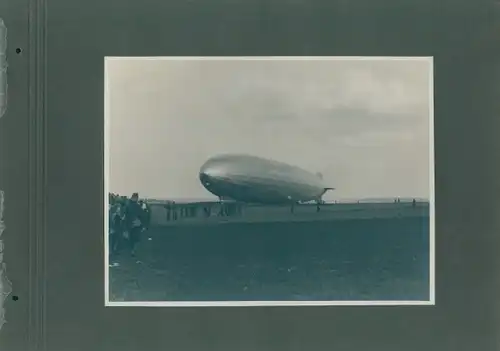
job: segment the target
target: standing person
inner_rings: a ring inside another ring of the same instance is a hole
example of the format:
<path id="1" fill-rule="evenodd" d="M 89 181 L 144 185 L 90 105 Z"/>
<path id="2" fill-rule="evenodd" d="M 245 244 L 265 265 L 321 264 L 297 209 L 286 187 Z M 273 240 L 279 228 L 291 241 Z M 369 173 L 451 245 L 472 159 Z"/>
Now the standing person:
<path id="1" fill-rule="evenodd" d="M 176 221 L 178 219 L 178 215 L 175 201 L 172 201 L 170 205 L 171 205 L 172 216 L 172 220 Z"/>
<path id="2" fill-rule="evenodd" d="M 149 205 L 145 202 L 143 202 L 142 206 L 144 218 L 144 224 L 143 226 L 145 230 L 148 230 L 150 225 L 151 217 L 151 210 Z"/>
<path id="3" fill-rule="evenodd" d="M 135 257 L 136 251 L 136 245 L 139 243 L 141 234 L 143 230 L 144 217 L 142 209 L 138 202 L 138 193 L 134 193 L 128 202 L 125 211 L 125 217 L 126 225 L 129 235 L 130 252 L 133 257 Z"/>
<path id="4" fill-rule="evenodd" d="M 115 255 L 119 253 L 120 248 L 124 230 L 124 218 L 125 218 L 124 214 L 123 203 L 117 202 L 110 210 L 109 225 L 110 229 L 110 243 L 109 250 L 111 255 Z"/>
<path id="5" fill-rule="evenodd" d="M 168 203 L 164 205 L 164 207 L 166 210 L 166 220 L 169 222 L 171 219 L 171 207 L 170 203 Z"/>
<path id="6" fill-rule="evenodd" d="M 115 250 L 114 249 L 116 245 L 116 239 L 118 234 L 116 231 L 114 223 L 115 223 L 116 212 L 117 210 L 117 206 L 110 201 L 110 203 L 108 211 L 108 226 L 109 248 L 109 256 L 113 255 Z"/>

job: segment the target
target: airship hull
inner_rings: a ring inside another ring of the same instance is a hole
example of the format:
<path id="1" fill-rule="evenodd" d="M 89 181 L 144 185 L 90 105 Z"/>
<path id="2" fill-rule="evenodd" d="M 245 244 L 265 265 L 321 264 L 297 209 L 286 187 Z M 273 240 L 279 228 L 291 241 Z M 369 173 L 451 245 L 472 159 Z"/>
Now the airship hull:
<path id="1" fill-rule="evenodd" d="M 208 191 L 221 198 L 226 198 L 249 203 L 261 203 L 274 204 L 320 200 L 323 194 L 329 189 L 320 177 L 298 167 L 275 161 L 248 155 L 221 155 L 210 159 L 200 168 L 200 180 L 202 184 Z"/>

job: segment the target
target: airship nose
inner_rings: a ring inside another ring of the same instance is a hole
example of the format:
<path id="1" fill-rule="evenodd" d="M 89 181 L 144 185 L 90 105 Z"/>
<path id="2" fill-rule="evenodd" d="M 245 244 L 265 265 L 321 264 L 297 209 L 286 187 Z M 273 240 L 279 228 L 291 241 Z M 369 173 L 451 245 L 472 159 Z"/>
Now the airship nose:
<path id="1" fill-rule="evenodd" d="M 206 186 L 210 185 L 218 180 L 220 180 L 224 178 L 224 174 L 222 173 L 220 169 L 213 167 L 203 167 L 200 171 L 199 177 L 202 184 L 206 185 Z"/>
<path id="2" fill-rule="evenodd" d="M 200 172 L 199 177 L 200 180 L 203 185 L 211 185 L 209 184 L 213 181 L 212 180 L 208 174 L 204 172 Z"/>

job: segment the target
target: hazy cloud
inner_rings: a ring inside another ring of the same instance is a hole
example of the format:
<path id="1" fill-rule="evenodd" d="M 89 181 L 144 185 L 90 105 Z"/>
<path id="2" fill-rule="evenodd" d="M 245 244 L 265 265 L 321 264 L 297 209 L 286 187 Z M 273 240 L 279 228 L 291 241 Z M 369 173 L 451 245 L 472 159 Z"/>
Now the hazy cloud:
<path id="1" fill-rule="evenodd" d="M 430 61 L 426 60 L 273 60 L 191 60 L 115 59 L 107 62 L 108 95 L 110 126 L 110 191 L 128 194 L 137 191 L 148 197 L 211 197 L 198 182 L 198 170 L 206 159 L 218 153 L 239 152 L 277 159 L 323 174 L 325 179 L 338 189 L 330 197 L 408 196 L 429 197 L 429 159 Z"/>

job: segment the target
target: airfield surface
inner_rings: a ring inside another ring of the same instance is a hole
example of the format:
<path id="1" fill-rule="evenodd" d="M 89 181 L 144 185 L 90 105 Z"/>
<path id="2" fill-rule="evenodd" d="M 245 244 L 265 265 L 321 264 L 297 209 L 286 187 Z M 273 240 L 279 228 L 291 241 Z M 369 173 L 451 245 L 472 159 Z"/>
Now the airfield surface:
<path id="1" fill-rule="evenodd" d="M 109 268 L 110 286 L 110 301 L 297 301 L 338 300 L 342 301 L 407 300 L 429 300 L 429 227 L 428 204 L 420 204 L 414 208 L 409 204 L 336 204 L 324 206 L 318 214 L 314 206 L 298 206 L 292 215 L 287 207 L 265 208 L 261 206 L 245 208 L 241 216 L 182 218 L 174 222 L 157 222 L 144 236 L 135 259 L 125 252 L 112 260 L 113 266 Z"/>

